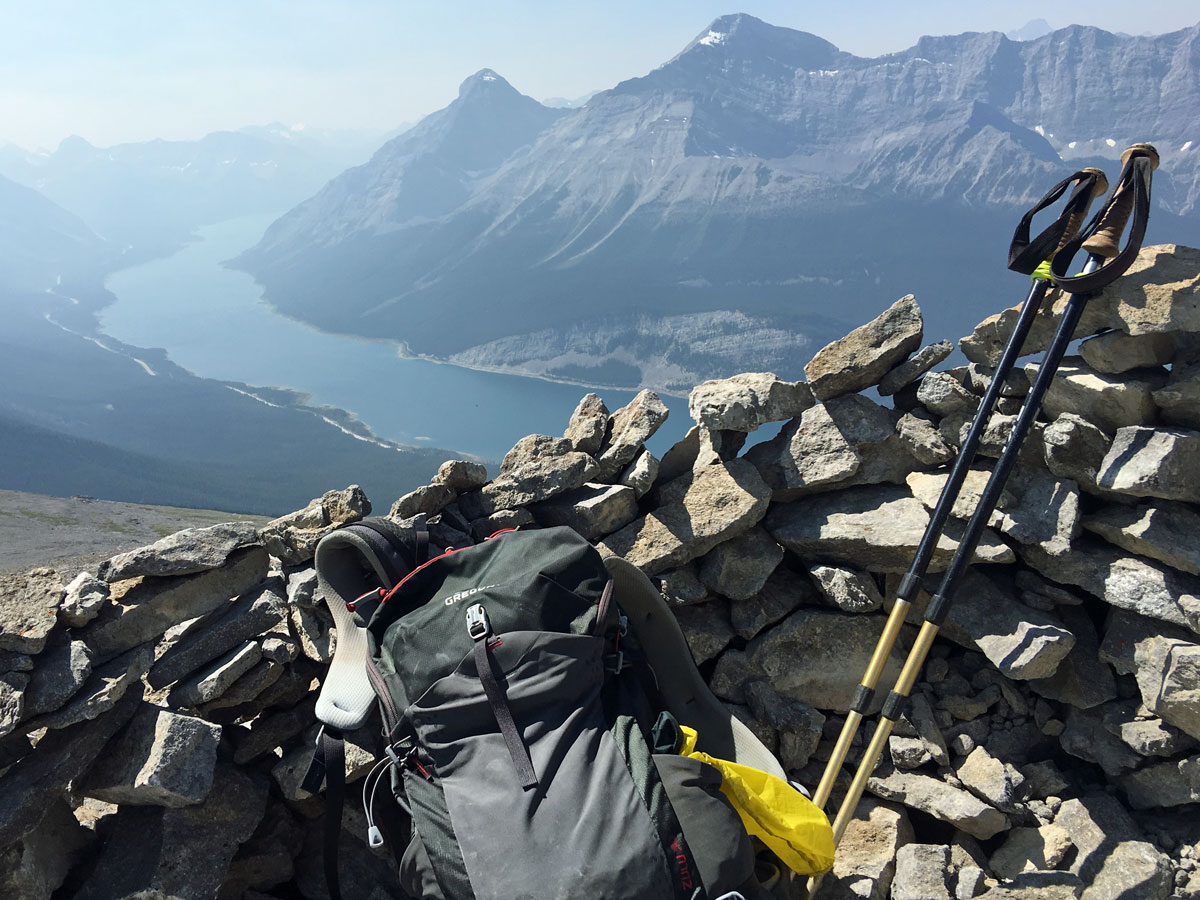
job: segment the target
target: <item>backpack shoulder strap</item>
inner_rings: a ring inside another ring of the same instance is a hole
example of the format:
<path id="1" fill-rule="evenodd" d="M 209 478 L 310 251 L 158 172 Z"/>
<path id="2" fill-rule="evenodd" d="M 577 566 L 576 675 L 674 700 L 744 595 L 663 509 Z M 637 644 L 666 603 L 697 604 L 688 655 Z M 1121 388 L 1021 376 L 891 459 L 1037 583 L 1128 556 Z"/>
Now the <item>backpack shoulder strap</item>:
<path id="1" fill-rule="evenodd" d="M 323 597 L 334 620 L 337 639 L 334 656 L 318 696 L 315 715 L 322 724 L 302 787 L 311 793 L 318 793 L 323 781 L 326 786 L 324 861 L 326 880 L 331 900 L 341 900 L 337 863 L 337 853 L 345 794 L 344 732 L 363 726 L 369 716 L 376 695 L 365 670 L 368 650 L 363 606 L 375 602 L 428 557 L 429 536 L 423 515 L 419 515 L 408 528 L 383 517 L 366 518 L 333 531 L 319 541 L 314 562 L 318 580 L 318 592 Z"/>

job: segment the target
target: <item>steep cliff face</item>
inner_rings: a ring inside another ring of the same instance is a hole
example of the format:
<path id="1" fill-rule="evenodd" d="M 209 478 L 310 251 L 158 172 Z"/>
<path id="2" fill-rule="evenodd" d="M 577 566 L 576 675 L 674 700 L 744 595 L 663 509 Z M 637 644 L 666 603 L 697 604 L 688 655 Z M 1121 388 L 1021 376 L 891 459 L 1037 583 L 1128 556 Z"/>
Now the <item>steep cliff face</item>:
<path id="1" fill-rule="evenodd" d="M 738 371 L 737 361 L 708 357 L 699 342 L 668 333 L 666 317 L 737 313 L 749 318 L 738 345 L 743 353 L 760 351 L 754 332 L 766 328 L 788 337 L 765 351 L 766 367 L 794 366 L 882 302 L 878 284 L 905 283 L 919 290 L 939 328 L 964 330 L 997 300 L 995 282 L 978 274 L 987 259 L 998 258 L 1020 208 L 1078 165 L 1113 159 L 1133 140 L 1161 141 L 1166 149 L 1154 193 L 1163 211 L 1154 218 L 1161 237 L 1189 241 L 1195 218 L 1198 155 L 1184 147 L 1200 108 L 1194 60 L 1198 29 L 1152 38 L 1126 38 L 1075 26 L 1023 44 L 994 33 L 924 39 L 909 51 L 874 59 L 857 58 L 814 36 L 740 15 L 718 18 L 675 57 L 653 71 L 597 94 L 581 110 L 547 110 L 501 84 L 465 94 L 278 222 L 240 262 L 262 280 L 273 303 L 324 328 L 402 339 L 412 352 L 541 374 L 556 374 L 558 348 L 585 353 L 586 332 L 631 332 L 635 320 L 657 319 L 640 329 L 662 332 L 636 351 L 648 364 L 629 368 L 629 383 L 686 389 L 688 381 Z M 962 281 L 953 292 L 927 273 L 956 259 Z M 653 379 L 670 361 L 682 370 L 682 385 Z M 547 339 L 556 353 L 522 350 Z M 487 156 L 469 163 L 460 158 L 467 151 Z"/>
<path id="2" fill-rule="evenodd" d="M 1044 898 L 1097 892 L 1132 897 L 1200 897 L 1200 704 L 1200 558 L 1193 539 L 1200 520 L 1200 251 L 1178 246 L 1147 247 L 1128 274 L 1091 301 L 1076 332 L 1080 351 L 1060 368 L 948 618 L 819 896 Z M 715 693 L 756 730 L 798 783 L 815 784 L 953 459 L 1016 315 L 1013 309 L 989 318 L 959 343 L 970 365 L 936 370 L 953 348 L 947 340 L 926 345 L 921 308 L 910 294 L 811 358 L 803 382 L 755 372 L 699 385 L 690 396 L 693 431 L 658 460 L 643 447 L 668 412 L 649 390 L 612 414 L 597 395 L 584 397 L 561 436 L 531 435 L 516 444 L 492 480 L 476 462 L 448 461 L 428 484 L 396 500 L 388 514 L 399 521 L 424 512 L 435 547 L 465 547 L 504 527 L 567 526 L 636 564 L 660 585 Z M 261 527 L 236 522 L 181 532 L 73 577 L 45 568 L 0 577 L 0 882 L 18 900 L 125 898 L 156 892 L 216 900 L 268 892 L 322 898 L 320 798 L 299 787 L 314 743 L 314 691 L 333 653 L 332 619 L 316 589 L 313 550 L 323 534 L 372 512 L 364 493 L 353 485 Z M 1036 356 L 1007 380 L 978 459 L 934 555 L 925 589 L 935 590 L 1037 369 Z M 393 868 L 363 844 L 366 824 L 349 815 L 341 848 L 346 895 L 399 897 Z M 380 749 L 376 722 L 348 736 L 347 774 L 355 793 Z M 1053 298 L 1024 348 L 1031 356 L 1045 346 L 1062 302 Z M 783 423 L 775 436 L 755 443 L 751 435 L 769 423 Z M 899 669 L 901 649 L 885 666 L 885 681 Z"/>

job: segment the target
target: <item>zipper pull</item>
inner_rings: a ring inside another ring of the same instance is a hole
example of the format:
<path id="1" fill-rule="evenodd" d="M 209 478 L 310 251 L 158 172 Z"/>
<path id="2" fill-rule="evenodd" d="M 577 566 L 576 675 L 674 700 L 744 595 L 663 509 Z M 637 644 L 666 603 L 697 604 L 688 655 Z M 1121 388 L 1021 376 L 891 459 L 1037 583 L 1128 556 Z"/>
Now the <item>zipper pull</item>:
<path id="1" fill-rule="evenodd" d="M 478 642 L 487 638 L 491 633 L 490 621 L 482 604 L 475 604 L 466 609 L 466 620 L 468 632 L 473 641 Z"/>

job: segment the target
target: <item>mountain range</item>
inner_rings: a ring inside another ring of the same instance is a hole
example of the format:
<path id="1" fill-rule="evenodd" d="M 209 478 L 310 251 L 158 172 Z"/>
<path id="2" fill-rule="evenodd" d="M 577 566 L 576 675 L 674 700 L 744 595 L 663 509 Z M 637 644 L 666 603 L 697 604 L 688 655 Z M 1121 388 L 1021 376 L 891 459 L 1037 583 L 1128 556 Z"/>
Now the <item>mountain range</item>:
<path id="1" fill-rule="evenodd" d="M 1023 290 L 1003 269 L 1007 243 L 1020 211 L 1073 169 L 1097 163 L 1116 176 L 1115 157 L 1131 141 L 1152 140 L 1162 153 L 1149 238 L 1193 242 L 1200 236 L 1200 149 L 1191 143 L 1200 112 L 1200 26 L 1158 37 L 1127 37 L 1076 25 L 1022 43 L 995 32 L 924 38 L 907 51 L 872 59 L 854 56 L 815 36 L 737 14 L 719 18 L 661 67 L 595 95 L 580 109 L 548 108 L 523 95 L 490 69 L 466 79 L 456 99 L 288 212 L 236 263 L 258 277 L 276 308 L 330 330 L 400 340 L 410 352 L 465 364 L 605 384 L 685 390 L 698 380 L 758 367 L 794 374 L 820 344 L 877 313 L 898 292 L 915 291 L 938 338 L 956 336 Z"/>
<path id="2" fill-rule="evenodd" d="M 33 189 L 75 215 L 108 244 L 121 265 L 167 253 L 188 241 L 194 228 L 237 216 L 277 212 L 288 208 L 315 191 L 338 172 L 369 155 L 359 144 L 336 135 L 334 140 L 277 124 L 214 133 L 192 141 L 153 140 L 98 148 L 79 136 L 66 137 L 53 152 L 28 152 L 9 144 L 0 150 L 0 175 Z"/>

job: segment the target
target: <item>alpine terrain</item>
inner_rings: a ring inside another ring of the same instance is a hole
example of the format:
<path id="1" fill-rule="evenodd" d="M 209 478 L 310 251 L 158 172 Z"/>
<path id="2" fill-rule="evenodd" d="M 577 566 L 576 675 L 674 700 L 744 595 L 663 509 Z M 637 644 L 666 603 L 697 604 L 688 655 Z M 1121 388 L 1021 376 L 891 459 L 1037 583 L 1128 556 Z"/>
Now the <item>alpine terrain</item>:
<path id="1" fill-rule="evenodd" d="M 959 334 L 1021 292 L 1020 278 L 1003 273 L 1006 245 L 1021 211 L 1059 179 L 1086 165 L 1103 165 L 1116 176 L 1116 157 L 1131 141 L 1154 141 L 1162 155 L 1149 240 L 1196 241 L 1200 236 L 1200 155 L 1192 144 L 1200 114 L 1200 26 L 1158 37 L 1127 37 L 1076 25 L 1021 43 L 996 32 L 924 38 L 909 50 L 874 59 L 856 57 L 812 35 L 735 14 L 717 19 L 665 65 L 594 96 L 579 109 L 544 108 L 487 68 L 465 80 L 457 98 L 282 217 L 238 263 L 257 277 L 278 309 L 331 330 L 397 339 L 414 354 L 589 383 L 685 390 L 697 381 L 753 367 L 792 373 L 815 349 L 893 299 L 898 286 L 917 293 L 937 334 Z"/>

